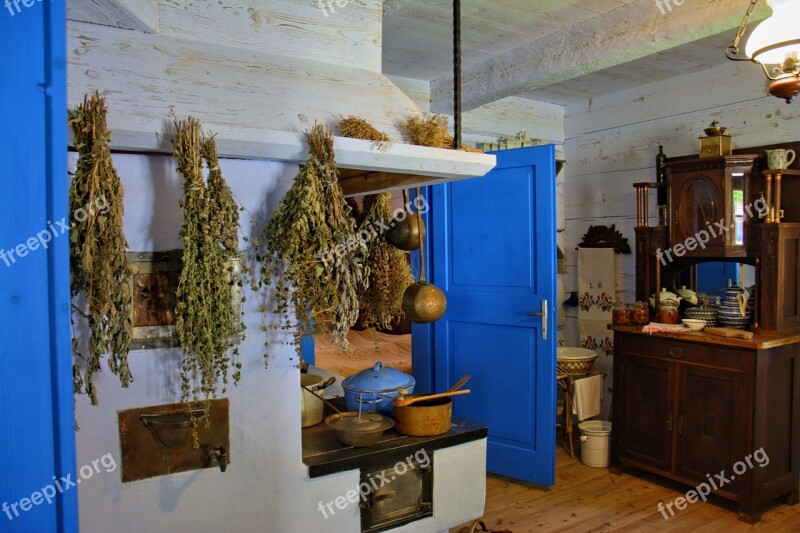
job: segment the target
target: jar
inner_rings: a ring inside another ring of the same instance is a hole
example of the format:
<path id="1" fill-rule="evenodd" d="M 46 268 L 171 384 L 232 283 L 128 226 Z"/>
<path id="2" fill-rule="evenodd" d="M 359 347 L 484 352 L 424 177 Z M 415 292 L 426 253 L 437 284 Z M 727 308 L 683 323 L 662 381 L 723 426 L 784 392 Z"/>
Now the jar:
<path id="1" fill-rule="evenodd" d="M 680 323 L 680 320 L 678 307 L 679 303 L 677 300 L 669 299 L 662 299 L 660 302 L 660 308 L 658 314 L 658 322 L 665 324 L 676 324 Z"/>
<path id="2" fill-rule="evenodd" d="M 639 301 L 632 304 L 632 323 L 635 325 L 645 325 L 649 324 L 650 320 L 650 315 L 648 306 L 647 302 Z"/>
<path id="3" fill-rule="evenodd" d="M 618 325 L 632 325 L 632 310 L 630 304 L 620 302 L 615 304 L 612 309 L 612 320 L 613 324 Z"/>

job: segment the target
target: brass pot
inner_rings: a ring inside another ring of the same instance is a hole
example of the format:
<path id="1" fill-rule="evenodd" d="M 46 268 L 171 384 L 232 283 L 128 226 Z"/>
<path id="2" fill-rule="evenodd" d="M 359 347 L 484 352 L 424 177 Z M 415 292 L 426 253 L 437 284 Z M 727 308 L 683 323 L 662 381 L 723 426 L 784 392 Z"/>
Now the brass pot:
<path id="1" fill-rule="evenodd" d="M 423 221 L 419 213 L 408 213 L 406 217 L 401 221 L 394 221 L 384 235 L 385 240 L 394 247 L 406 251 L 414 250 L 419 248 L 422 241 L 424 241 L 426 229 Z"/>
<path id="2" fill-rule="evenodd" d="M 402 303 L 402 308 L 405 314 L 412 322 L 419 323 L 424 323 L 435 322 L 445 313 L 447 304 L 445 295 L 439 288 L 422 279 L 420 282 L 414 283 L 407 287 L 404 293 Z"/>
<path id="3" fill-rule="evenodd" d="M 400 434 L 411 436 L 432 436 L 447 433 L 451 429 L 452 398 L 447 397 L 425 400 L 408 406 L 395 406 L 394 416 L 395 420 L 395 428 Z"/>

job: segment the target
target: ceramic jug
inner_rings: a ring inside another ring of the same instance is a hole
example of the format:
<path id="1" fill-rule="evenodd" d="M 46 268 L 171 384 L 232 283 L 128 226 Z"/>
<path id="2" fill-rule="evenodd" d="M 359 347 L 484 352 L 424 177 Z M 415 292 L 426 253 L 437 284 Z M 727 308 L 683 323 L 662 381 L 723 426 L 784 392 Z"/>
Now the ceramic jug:
<path id="1" fill-rule="evenodd" d="M 790 149 L 776 149 L 772 150 L 766 150 L 769 169 L 786 169 L 794 162 L 795 156 L 795 151 Z"/>
<path id="2" fill-rule="evenodd" d="M 749 326 L 752 318 L 752 306 L 748 306 L 748 302 L 749 298 L 744 289 L 737 286 L 732 286 L 725 289 L 721 304 L 717 314 L 718 323 L 720 326 L 740 329 L 744 329 Z"/>

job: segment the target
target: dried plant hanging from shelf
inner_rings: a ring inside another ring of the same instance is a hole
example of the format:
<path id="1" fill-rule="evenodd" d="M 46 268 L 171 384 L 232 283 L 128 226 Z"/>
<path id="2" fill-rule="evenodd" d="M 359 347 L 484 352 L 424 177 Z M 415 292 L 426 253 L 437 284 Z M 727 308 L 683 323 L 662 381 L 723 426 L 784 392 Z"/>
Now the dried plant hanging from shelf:
<path id="1" fill-rule="evenodd" d="M 106 353 L 109 369 L 119 377 L 122 387 L 127 387 L 133 379 L 127 362 L 132 330 L 131 266 L 125 252 L 127 242 L 123 232 L 124 192 L 120 179 L 113 165 L 109 147 L 110 135 L 107 129 L 105 100 L 96 92 L 90 97 L 85 95 L 83 103 L 70 113 L 69 121 L 78 155 L 76 170 L 71 183 L 69 194 L 70 211 L 73 224 L 70 230 L 70 274 L 71 294 L 73 299 L 81 293 L 85 296 L 89 331 L 88 350 L 85 357 L 79 351 L 78 342 L 73 333 L 72 343 L 75 360 L 73 372 L 75 394 L 87 393 L 93 406 L 98 404 L 98 394 L 92 378 L 94 373 L 101 370 L 100 359 Z M 78 362 L 78 358 L 85 359 L 83 377 Z"/>
<path id="2" fill-rule="evenodd" d="M 355 221 L 342 193 L 334 160 L 333 138 L 329 129 L 317 124 L 306 136 L 309 147 L 309 160 L 302 166 L 291 187 L 273 213 L 264 230 L 266 256 L 262 270 L 262 282 L 274 286 L 276 303 L 275 312 L 282 316 L 281 328 L 291 332 L 298 356 L 301 357 L 301 341 L 304 335 L 312 335 L 318 330 L 331 330 L 332 341 L 347 347 L 347 333 L 357 320 L 359 311 L 358 294 L 366 285 L 369 273 L 366 263 L 368 250 L 365 242 L 357 236 Z"/>
<path id="3" fill-rule="evenodd" d="M 368 241 L 369 286 L 360 295 L 361 311 L 361 326 L 391 331 L 393 321 L 403 315 L 402 300 L 405 290 L 414 280 L 409 263 L 404 252 L 386 242 L 382 236 L 371 233 L 371 237 Z M 391 193 L 383 193 L 365 197 L 363 210 L 366 216 L 359 230 L 363 231 L 368 228 L 367 233 L 376 232 L 375 228 L 380 228 L 391 223 L 393 217 L 390 208 Z"/>
<path id="4" fill-rule="evenodd" d="M 338 125 L 341 135 L 345 137 L 374 141 L 380 150 L 388 149 L 391 145 L 391 138 L 386 134 L 376 129 L 363 118 L 351 115 L 345 118 L 340 119 Z"/>
<path id="5" fill-rule="evenodd" d="M 447 129 L 448 121 L 447 117 L 443 115 L 435 115 L 431 116 L 417 115 L 409 119 L 406 123 L 406 129 L 411 143 L 416 145 L 441 148 L 453 149 L 455 145 L 454 139 L 449 133 Z M 460 149 L 467 152 L 480 153 L 484 153 L 482 151 L 462 144 Z"/>
<path id="6" fill-rule="evenodd" d="M 234 265 L 239 259 L 238 240 L 239 208 L 220 170 L 213 136 L 203 134 L 198 120 L 191 117 L 183 121 L 175 120 L 174 154 L 178 163 L 178 170 L 183 178 L 183 197 L 179 203 L 183 210 L 183 221 L 179 234 L 184 244 L 182 269 L 176 296 L 176 325 L 183 356 L 181 363 L 182 389 L 182 401 L 214 398 L 217 392 L 218 380 L 222 381 L 222 393 L 226 392 L 229 370 L 233 368 L 232 378 L 235 385 L 239 380 L 241 364 L 238 360 L 238 336 L 243 330 L 242 317 L 235 310 L 232 300 L 234 296 L 233 283 L 241 283 L 234 271 Z"/>

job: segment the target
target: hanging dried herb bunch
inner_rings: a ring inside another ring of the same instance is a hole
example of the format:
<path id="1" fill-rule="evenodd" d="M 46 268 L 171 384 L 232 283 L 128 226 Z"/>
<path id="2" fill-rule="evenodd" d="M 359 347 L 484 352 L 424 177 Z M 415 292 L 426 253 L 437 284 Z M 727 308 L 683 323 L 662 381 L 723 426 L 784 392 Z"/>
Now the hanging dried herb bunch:
<path id="1" fill-rule="evenodd" d="M 391 146 L 391 138 L 386 134 L 376 129 L 363 118 L 351 115 L 345 118 L 340 119 L 338 125 L 341 135 L 345 137 L 374 141 L 380 150 L 387 149 Z"/>
<path id="2" fill-rule="evenodd" d="M 83 103 L 70 113 L 69 121 L 78 155 L 77 167 L 70 186 L 69 199 L 71 218 L 73 222 L 70 232 L 70 272 L 71 294 L 73 298 L 84 293 L 88 311 L 85 316 L 89 326 L 88 352 L 85 357 L 79 353 L 77 338 L 72 339 L 73 352 L 76 359 L 73 369 L 75 393 L 87 392 L 93 405 L 98 404 L 98 395 L 92 379 L 94 373 L 101 370 L 100 359 L 106 353 L 110 370 L 119 377 L 122 386 L 126 388 L 133 379 L 127 363 L 132 331 L 131 266 L 125 252 L 127 242 L 123 232 L 124 191 L 118 175 L 113 166 L 109 147 L 110 135 L 107 129 L 105 100 L 96 92 L 91 97 L 85 96 Z M 85 358 L 85 369 L 82 377 L 77 358 Z"/>
<path id="3" fill-rule="evenodd" d="M 369 286 L 360 294 L 361 326 L 390 330 L 393 319 L 403 315 L 402 300 L 406 288 L 414 281 L 409 263 L 404 252 L 386 242 L 382 237 L 376 235 L 368 241 Z M 364 210 L 366 217 L 360 229 L 370 228 L 369 232 L 388 223 L 393 219 L 390 207 L 391 192 L 364 197 Z"/>
<path id="4" fill-rule="evenodd" d="M 448 120 L 446 116 L 442 115 L 434 115 L 429 117 L 424 115 L 419 115 L 410 118 L 406 124 L 406 129 L 410 140 L 412 144 L 423 146 L 453 149 L 455 145 L 455 141 L 448 131 Z M 476 153 L 483 153 L 482 151 L 463 144 L 460 150 Z"/>
<path id="5" fill-rule="evenodd" d="M 301 168 L 291 187 L 273 213 L 265 228 L 266 256 L 262 272 L 262 281 L 275 287 L 276 311 L 283 317 L 282 328 L 292 333 L 298 356 L 301 355 L 300 342 L 303 336 L 314 334 L 316 328 L 330 329 L 333 341 L 347 347 L 347 333 L 358 317 L 358 292 L 366 286 L 368 273 L 366 264 L 367 244 L 356 236 L 354 219 L 342 193 L 334 160 L 333 138 L 329 129 L 317 124 L 306 136 L 309 147 L 309 159 Z"/>
<path id="6" fill-rule="evenodd" d="M 203 399 L 208 400 L 216 396 L 218 379 L 222 381 L 222 393 L 227 389 L 229 368 L 233 367 L 233 382 L 239 382 L 241 364 L 238 360 L 236 337 L 243 329 L 241 316 L 236 313 L 233 304 L 233 283 L 240 283 L 234 274 L 233 261 L 239 259 L 238 240 L 239 209 L 236 202 L 220 171 L 214 138 L 202 133 L 199 121 L 191 117 L 183 121 L 175 120 L 174 152 L 183 181 L 184 194 L 180 204 L 183 209 L 183 220 L 179 234 L 184 244 L 183 264 L 176 296 L 176 326 L 183 354 L 181 363 L 182 387 L 182 401 Z M 204 179 L 204 168 L 209 174 Z"/>

